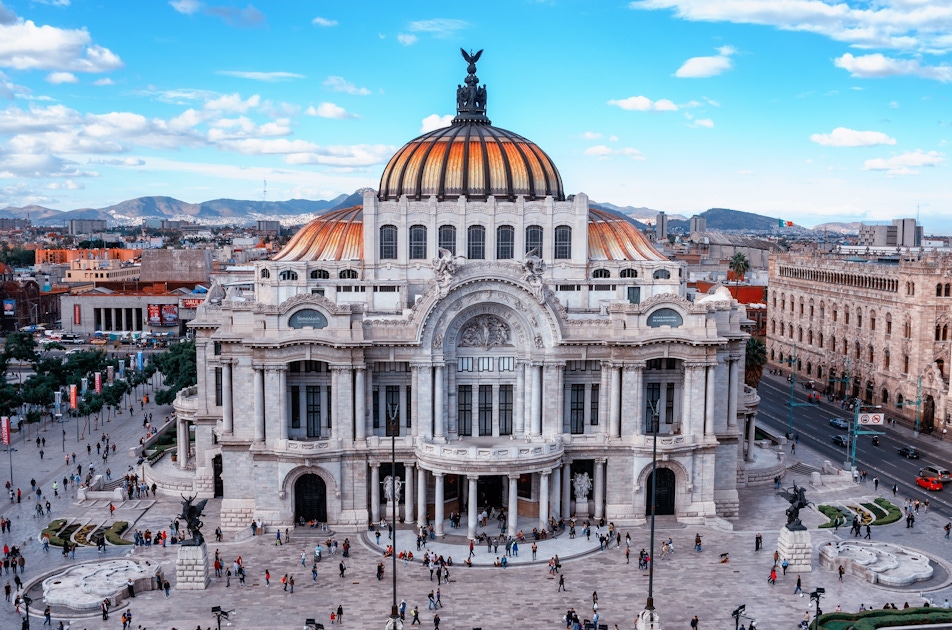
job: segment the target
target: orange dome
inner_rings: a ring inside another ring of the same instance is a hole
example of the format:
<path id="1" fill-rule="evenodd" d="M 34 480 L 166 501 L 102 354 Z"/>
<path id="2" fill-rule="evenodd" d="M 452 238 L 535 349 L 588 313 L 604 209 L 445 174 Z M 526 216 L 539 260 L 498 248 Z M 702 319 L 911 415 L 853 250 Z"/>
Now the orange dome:
<path id="1" fill-rule="evenodd" d="M 457 118 L 452 125 L 423 135 L 409 142 L 393 156 L 383 172 L 379 185 L 378 200 L 397 200 L 403 195 L 416 200 L 432 196 L 442 200 L 465 196 L 472 199 L 485 199 L 489 195 L 513 201 L 518 194 L 533 199 L 551 196 L 558 200 L 565 200 L 560 174 L 549 156 L 534 143 L 512 132 L 492 126 L 484 121 Z"/>
<path id="2" fill-rule="evenodd" d="M 363 241 L 362 206 L 355 206 L 326 213 L 306 225 L 293 236 L 288 243 L 272 260 L 279 261 L 317 261 L 322 260 L 333 261 L 363 259 Z"/>
<path id="3" fill-rule="evenodd" d="M 588 232 L 589 260 L 665 261 L 669 259 L 650 244 L 640 230 L 628 220 L 616 214 L 596 208 L 589 208 L 589 227 Z"/>

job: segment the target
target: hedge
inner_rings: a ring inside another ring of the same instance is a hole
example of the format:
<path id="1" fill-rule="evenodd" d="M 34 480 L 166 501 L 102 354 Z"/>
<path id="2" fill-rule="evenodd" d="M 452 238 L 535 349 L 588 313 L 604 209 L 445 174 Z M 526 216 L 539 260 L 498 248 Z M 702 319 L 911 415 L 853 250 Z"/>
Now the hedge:
<path id="1" fill-rule="evenodd" d="M 820 505 L 818 508 L 820 512 L 824 514 L 829 519 L 828 522 L 824 523 L 819 526 L 821 528 L 830 528 L 834 527 L 833 520 L 837 515 L 844 517 L 844 523 L 851 520 L 852 514 L 834 506 L 826 505 Z"/>
<path id="2" fill-rule="evenodd" d="M 913 608 L 893 610 L 879 609 L 872 610 L 861 613 L 853 613 L 837 612 L 821 615 L 820 620 L 821 627 L 826 630 L 846 630 L 852 626 L 856 630 L 875 630 L 879 628 L 912 625 L 919 625 L 945 623 L 952 622 L 952 611 L 933 607 L 917 607 Z"/>
<path id="3" fill-rule="evenodd" d="M 116 521 L 105 533 L 106 540 L 111 544 L 116 545 L 128 545 L 132 544 L 131 542 L 122 538 L 122 533 L 128 528 L 129 524 L 124 521 Z"/>
<path id="4" fill-rule="evenodd" d="M 902 510 L 884 498 L 877 498 L 874 502 L 883 509 L 886 510 L 887 514 L 884 518 L 876 520 L 875 525 L 884 525 L 893 523 L 903 518 Z"/>
<path id="5" fill-rule="evenodd" d="M 58 536 L 59 532 L 68 521 L 65 519 L 58 519 L 49 523 L 47 527 L 43 529 L 42 534 L 50 537 L 50 544 L 55 546 L 62 547 L 63 545 L 63 539 Z"/>

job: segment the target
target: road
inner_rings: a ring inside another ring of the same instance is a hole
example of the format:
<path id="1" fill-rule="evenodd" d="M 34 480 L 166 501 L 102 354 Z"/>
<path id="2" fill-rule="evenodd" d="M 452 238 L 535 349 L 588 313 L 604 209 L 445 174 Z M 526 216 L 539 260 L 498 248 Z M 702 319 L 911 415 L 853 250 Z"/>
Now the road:
<path id="1" fill-rule="evenodd" d="M 952 484 L 947 484 L 948 490 L 928 492 L 915 484 L 918 469 L 929 464 L 942 468 L 950 468 L 950 445 L 925 434 L 915 438 L 911 432 L 903 428 L 884 427 L 879 446 L 872 446 L 870 435 L 861 435 L 857 444 L 856 465 L 858 469 L 867 471 L 870 484 L 875 476 L 887 490 L 895 483 L 899 488 L 899 496 L 911 498 L 929 499 L 931 508 L 952 519 Z M 818 406 L 798 406 L 793 408 L 793 431 L 799 435 L 799 441 L 827 458 L 835 465 L 848 469 L 850 452 L 847 448 L 833 445 L 832 440 L 833 435 L 847 435 L 847 429 L 838 429 L 828 424 L 831 418 L 841 417 L 852 423 L 854 414 L 836 404 L 828 404 L 824 398 Z M 765 374 L 758 391 L 762 401 L 758 410 L 757 423 L 781 435 L 787 432 L 789 417 L 790 386 L 785 377 Z M 920 460 L 909 460 L 898 455 L 899 448 L 906 445 L 915 446 L 921 454 Z M 807 391 L 797 382 L 795 397 L 796 403 L 805 403 Z"/>

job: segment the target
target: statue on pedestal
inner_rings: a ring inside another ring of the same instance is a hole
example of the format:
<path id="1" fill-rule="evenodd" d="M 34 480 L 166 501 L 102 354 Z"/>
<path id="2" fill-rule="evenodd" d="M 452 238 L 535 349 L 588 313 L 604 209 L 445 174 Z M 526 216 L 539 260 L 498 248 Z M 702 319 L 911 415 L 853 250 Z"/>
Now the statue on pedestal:
<path id="1" fill-rule="evenodd" d="M 383 482 L 384 490 L 384 495 L 387 502 L 391 503 L 395 501 L 399 502 L 403 482 L 399 476 L 395 477 L 389 475 L 385 477 Z"/>
<path id="2" fill-rule="evenodd" d="M 573 480 L 576 500 L 578 503 L 587 502 L 589 493 L 592 489 L 592 483 L 587 472 L 575 473 Z"/>
<path id="3" fill-rule="evenodd" d="M 805 487 L 799 487 L 794 481 L 792 489 L 786 490 L 781 490 L 780 495 L 786 499 L 790 504 L 786 511 L 787 519 L 786 528 L 792 531 L 803 531 L 807 529 L 801 522 L 799 516 L 800 509 L 807 507 L 812 504 L 805 499 Z"/>
<path id="4" fill-rule="evenodd" d="M 203 544 L 204 540 L 200 530 L 203 525 L 201 518 L 207 499 L 203 500 L 193 506 L 194 496 L 187 498 L 182 495 L 182 510 L 181 517 L 186 523 L 187 528 L 193 538 L 180 543 L 184 546 L 199 546 Z"/>

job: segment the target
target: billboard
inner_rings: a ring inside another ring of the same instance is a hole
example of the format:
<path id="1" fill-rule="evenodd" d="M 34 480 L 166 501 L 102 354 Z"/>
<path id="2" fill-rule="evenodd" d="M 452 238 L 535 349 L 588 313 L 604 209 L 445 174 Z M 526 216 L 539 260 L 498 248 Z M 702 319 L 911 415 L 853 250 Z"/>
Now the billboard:
<path id="1" fill-rule="evenodd" d="M 77 384 L 70 384 L 69 395 L 70 409 L 74 410 L 78 408 L 78 399 Z"/>
<path id="2" fill-rule="evenodd" d="M 179 321 L 178 306 L 175 304 L 163 304 L 161 311 L 161 326 L 171 327 L 178 326 Z"/>
<path id="3" fill-rule="evenodd" d="M 95 390 L 96 394 L 102 394 L 102 372 L 96 372 L 94 376 Z"/>
<path id="4" fill-rule="evenodd" d="M 205 298 L 184 298 L 180 299 L 180 307 L 184 309 L 196 309 L 204 302 Z"/>
<path id="5" fill-rule="evenodd" d="M 80 304 L 73 304 L 73 325 L 81 325 L 81 308 Z"/>
<path id="6" fill-rule="evenodd" d="M 14 299 L 3 299 L 2 303 L 3 313 L 4 316 L 14 316 L 16 303 Z"/>
<path id="7" fill-rule="evenodd" d="M 8 416 L 2 416 L 0 419 L 0 441 L 2 441 L 2 444 L 10 446 L 11 442 L 10 419 Z"/>
<path id="8" fill-rule="evenodd" d="M 114 366 L 110 365 L 107 368 L 107 380 L 110 385 L 114 383 L 115 375 L 115 370 Z"/>
<path id="9" fill-rule="evenodd" d="M 161 309 L 161 305 L 157 304 L 148 304 L 147 306 L 148 322 L 150 326 L 162 326 Z"/>

